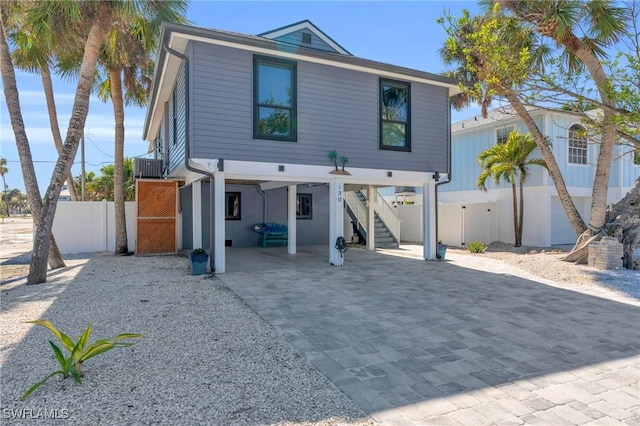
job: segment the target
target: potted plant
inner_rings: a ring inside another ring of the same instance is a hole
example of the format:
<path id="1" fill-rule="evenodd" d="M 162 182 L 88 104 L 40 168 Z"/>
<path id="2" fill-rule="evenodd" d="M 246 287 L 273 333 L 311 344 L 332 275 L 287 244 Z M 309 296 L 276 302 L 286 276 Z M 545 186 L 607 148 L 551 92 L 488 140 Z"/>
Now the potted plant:
<path id="1" fill-rule="evenodd" d="M 439 260 L 444 260 L 446 253 L 447 247 L 449 247 L 445 244 L 443 244 L 442 240 L 439 240 L 437 244 L 436 257 Z"/>
<path id="2" fill-rule="evenodd" d="M 197 249 L 193 249 L 190 255 L 191 263 L 192 275 L 200 275 L 206 273 L 207 267 L 208 255 L 204 249 L 200 248 L 195 248 Z"/>

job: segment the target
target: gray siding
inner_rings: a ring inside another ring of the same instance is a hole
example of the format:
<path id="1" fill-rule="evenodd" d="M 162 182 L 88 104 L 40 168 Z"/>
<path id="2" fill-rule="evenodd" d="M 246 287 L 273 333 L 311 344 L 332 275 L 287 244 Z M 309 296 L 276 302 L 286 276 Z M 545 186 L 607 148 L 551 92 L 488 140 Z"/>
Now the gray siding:
<path id="1" fill-rule="evenodd" d="M 178 73 L 175 87 L 174 88 L 176 104 L 175 109 L 177 119 L 175 133 L 174 132 L 173 114 L 174 110 L 173 100 L 173 96 L 170 97 L 169 102 L 168 126 L 169 132 L 169 159 L 168 172 L 171 174 L 184 164 L 185 150 L 186 107 L 185 76 L 185 65 L 182 64 Z"/>
<path id="2" fill-rule="evenodd" d="M 306 30 L 300 30 L 295 32 L 287 34 L 274 39 L 276 40 L 285 43 L 307 47 L 331 52 L 338 53 L 336 50 L 326 43 L 315 34 L 310 31 Z M 307 44 L 302 42 L 302 33 L 309 33 L 311 36 L 311 44 Z"/>
<path id="3" fill-rule="evenodd" d="M 412 111 L 412 152 L 379 150 L 379 79 L 375 75 L 301 61 L 298 62 L 297 86 L 298 94 L 298 142 L 269 141 L 252 138 L 253 87 L 252 72 L 252 53 L 224 47 L 194 43 L 190 50 L 193 76 L 191 88 L 193 157 L 317 165 L 329 165 L 328 152 L 335 149 L 339 155 L 349 157 L 349 167 L 418 171 L 447 171 L 448 93 L 446 88 L 416 83 L 411 83 Z"/>

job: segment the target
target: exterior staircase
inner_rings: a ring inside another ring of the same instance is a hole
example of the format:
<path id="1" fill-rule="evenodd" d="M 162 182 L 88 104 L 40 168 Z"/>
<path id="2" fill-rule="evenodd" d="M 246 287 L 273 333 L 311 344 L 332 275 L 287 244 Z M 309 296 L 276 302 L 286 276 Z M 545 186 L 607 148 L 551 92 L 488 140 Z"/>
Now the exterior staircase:
<path id="1" fill-rule="evenodd" d="M 354 191 L 355 198 L 346 197 L 346 208 L 351 220 L 358 224 L 360 230 L 366 239 L 368 239 L 368 231 L 366 228 L 367 222 L 366 217 L 366 207 L 367 199 L 365 195 L 362 191 Z M 375 236 L 374 243 L 376 248 L 398 248 L 400 244 L 398 240 L 384 222 L 377 211 L 374 214 L 374 228 Z M 352 205 L 357 203 L 357 205 Z"/>

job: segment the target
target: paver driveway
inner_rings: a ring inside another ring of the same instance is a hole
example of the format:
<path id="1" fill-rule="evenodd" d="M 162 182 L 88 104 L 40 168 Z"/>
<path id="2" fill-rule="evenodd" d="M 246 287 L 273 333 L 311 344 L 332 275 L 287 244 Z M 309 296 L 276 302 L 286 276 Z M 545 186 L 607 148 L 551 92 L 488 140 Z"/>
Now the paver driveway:
<path id="1" fill-rule="evenodd" d="M 278 329 L 288 341 L 377 421 L 386 424 L 640 424 L 640 365 L 639 304 L 624 298 L 613 300 L 551 286 L 509 274 L 508 267 L 499 266 L 491 272 L 464 268 L 464 262 L 428 262 L 350 249 L 345 267 L 335 268 L 321 262 L 308 262 L 312 254 L 302 252 L 299 262 L 285 269 L 274 261 L 272 270 L 263 266 L 254 271 L 230 273 L 220 277 L 266 320 Z M 251 266 L 273 252 L 239 251 L 231 254 Z M 501 264 L 488 260 L 485 269 Z M 324 259 L 326 254 L 323 250 L 317 259 Z"/>

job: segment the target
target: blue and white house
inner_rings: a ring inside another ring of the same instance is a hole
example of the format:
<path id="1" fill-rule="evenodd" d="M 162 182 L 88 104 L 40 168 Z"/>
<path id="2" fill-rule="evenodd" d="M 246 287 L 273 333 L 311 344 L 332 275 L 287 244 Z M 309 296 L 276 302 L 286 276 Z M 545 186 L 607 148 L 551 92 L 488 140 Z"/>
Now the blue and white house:
<path id="1" fill-rule="evenodd" d="M 477 159 L 479 153 L 497 143 L 502 143 L 513 129 L 527 134 L 527 128 L 517 115 L 506 109 L 498 109 L 491 112 L 487 118 L 475 117 L 454 123 L 452 127 L 452 182 L 439 188 L 438 201 L 442 203 L 458 203 L 470 207 L 480 204 L 492 206 L 496 217 L 490 223 L 492 240 L 514 243 L 511 187 L 503 184 L 497 187 L 490 181 L 487 186 L 488 192 L 477 189 L 476 182 L 480 169 Z M 543 134 L 548 137 L 570 194 L 577 208 L 585 221 L 589 220 L 592 188 L 599 146 L 586 135 L 577 114 L 561 111 L 552 111 L 537 109 L 530 112 Z M 577 240 L 561 205 L 551 178 L 543 167 L 531 166 L 531 174 L 525 186 L 525 205 L 523 239 L 523 245 L 547 247 L 558 244 L 573 244 Z M 614 158 L 610 174 L 608 202 L 612 203 L 620 200 L 629 190 L 640 173 L 640 158 L 627 146 L 615 147 Z M 441 217 L 439 229 L 443 235 L 447 235 L 446 228 L 459 226 Z M 460 245 L 461 241 L 447 241 L 451 244 Z M 531 155 L 542 157 L 537 150 Z M 469 214 L 470 210 L 465 209 L 464 214 Z"/>
<path id="2" fill-rule="evenodd" d="M 167 23 L 162 31 L 150 103 L 144 127 L 144 136 L 163 168 L 162 177 L 179 181 L 178 248 L 211 247 L 217 272 L 225 272 L 225 247 L 255 246 L 257 238 L 250 225 L 266 221 L 288 225 L 288 254 L 296 254 L 297 245 L 327 244 L 330 264 L 341 265 L 344 259 L 334 245 L 338 237 L 351 234 L 351 219 L 367 234 L 367 248 L 375 249 L 378 228 L 395 229 L 388 206 L 373 204 L 377 187 L 418 186 L 425 190 L 424 219 L 425 260 L 435 258 L 435 190 L 437 179 L 448 175 L 450 149 L 450 97 L 458 92 L 457 82 L 442 76 L 356 57 L 309 21 L 303 21 L 255 36 Z M 337 151 L 337 169 L 329 158 L 330 151 Z"/>

